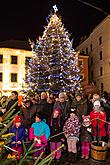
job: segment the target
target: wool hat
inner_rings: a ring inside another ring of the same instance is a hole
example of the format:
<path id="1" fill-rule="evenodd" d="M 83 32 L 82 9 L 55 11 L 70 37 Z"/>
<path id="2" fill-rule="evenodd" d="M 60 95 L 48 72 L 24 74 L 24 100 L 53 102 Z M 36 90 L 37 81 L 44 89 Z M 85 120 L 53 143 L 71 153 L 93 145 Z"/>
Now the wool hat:
<path id="1" fill-rule="evenodd" d="M 22 117 L 18 115 L 16 116 L 15 116 L 14 120 L 14 124 L 19 123 L 20 122 L 21 124 L 22 120 Z"/>
<path id="2" fill-rule="evenodd" d="M 79 92 L 78 91 L 75 95 L 75 97 L 79 96 L 82 97 L 82 94 Z"/>
<path id="3" fill-rule="evenodd" d="M 94 106 L 99 105 L 97 106 L 101 106 L 100 102 L 101 101 L 97 100 L 94 102 Z"/>

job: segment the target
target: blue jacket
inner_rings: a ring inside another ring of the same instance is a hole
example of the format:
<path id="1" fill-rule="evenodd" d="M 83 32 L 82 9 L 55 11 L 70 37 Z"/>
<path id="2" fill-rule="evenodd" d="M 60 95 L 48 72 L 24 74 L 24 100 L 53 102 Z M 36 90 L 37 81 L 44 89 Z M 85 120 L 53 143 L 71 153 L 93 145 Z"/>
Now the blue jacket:
<path id="1" fill-rule="evenodd" d="M 10 133 L 14 133 L 15 135 L 16 136 L 12 137 L 12 142 L 15 141 L 15 142 L 25 140 L 25 128 L 22 126 L 18 128 L 17 128 L 13 125 L 9 130 Z M 21 144 L 11 144 L 12 147 L 17 146 L 21 146 Z"/>
<path id="2" fill-rule="evenodd" d="M 45 135 L 46 137 L 46 139 L 48 139 L 50 135 L 50 129 L 48 125 L 43 121 L 39 122 L 36 122 L 32 124 L 31 128 L 35 129 L 34 130 L 34 136 L 38 136 Z"/>

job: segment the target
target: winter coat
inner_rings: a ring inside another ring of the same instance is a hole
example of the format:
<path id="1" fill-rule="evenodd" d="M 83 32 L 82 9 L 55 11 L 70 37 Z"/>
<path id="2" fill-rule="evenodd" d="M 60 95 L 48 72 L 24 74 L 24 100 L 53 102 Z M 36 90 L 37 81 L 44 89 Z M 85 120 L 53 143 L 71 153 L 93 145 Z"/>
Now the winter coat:
<path id="1" fill-rule="evenodd" d="M 110 139 L 110 122 L 108 125 L 108 130 L 107 131 L 109 139 Z"/>
<path id="2" fill-rule="evenodd" d="M 47 99 L 43 99 L 41 100 L 36 104 L 37 108 L 37 111 L 42 113 L 43 118 L 46 119 L 47 122 L 50 117 L 52 113 L 52 105 L 47 102 Z"/>
<path id="3" fill-rule="evenodd" d="M 52 136 L 59 134 L 59 133 L 63 132 L 63 121 L 61 117 L 60 120 L 60 127 L 58 124 L 58 118 L 54 118 L 50 119 L 53 121 L 51 121 L 49 121 L 50 133 L 51 137 Z M 49 141 L 54 142 L 60 142 L 61 141 L 61 137 L 62 139 L 64 135 L 62 134 L 57 136 L 49 139 L 51 140 Z M 52 122 L 52 126 L 51 123 L 51 122 Z"/>
<path id="4" fill-rule="evenodd" d="M 33 122 L 34 124 L 35 118 L 35 114 L 36 116 L 37 110 L 36 105 L 32 105 L 32 106 L 28 108 L 26 107 L 21 107 L 20 110 L 21 115 L 23 119 L 23 124 L 28 130 L 31 126 Z"/>
<path id="5" fill-rule="evenodd" d="M 92 140 L 92 133 L 91 135 L 92 130 L 91 125 L 86 127 L 82 125 L 81 127 L 81 131 L 80 140 L 84 142 L 91 142 Z M 88 129 L 91 129 L 91 132 L 88 131 Z"/>
<path id="6" fill-rule="evenodd" d="M 82 100 L 82 99 L 79 101 L 78 101 L 75 99 L 74 99 L 71 105 L 71 108 L 76 108 L 76 112 L 78 117 L 79 117 L 81 123 L 82 121 L 82 115 L 86 115 L 87 113 L 87 100 Z"/>
<path id="7" fill-rule="evenodd" d="M 52 109 L 60 108 L 62 111 L 62 118 L 64 122 L 67 118 L 70 112 L 70 106 L 68 101 L 60 102 L 61 101 L 56 101 L 54 105 L 54 108 Z"/>
<path id="8" fill-rule="evenodd" d="M 43 121 L 39 122 L 37 122 L 33 123 L 31 127 L 29 132 L 29 136 L 30 140 L 35 140 L 35 138 L 39 139 L 43 142 L 40 144 L 36 141 L 35 146 L 43 146 L 47 145 L 47 141 L 50 135 L 50 129 L 48 125 Z"/>
<path id="9" fill-rule="evenodd" d="M 7 112 L 18 100 L 18 99 L 13 100 L 12 98 L 7 104 L 6 109 Z M 17 104 L 14 108 L 15 110 L 13 114 L 16 114 L 20 109 L 19 105 L 18 107 L 18 102 Z"/>
<path id="10" fill-rule="evenodd" d="M 11 138 L 13 143 L 13 140 L 15 142 L 25 140 L 25 127 L 22 126 L 18 128 L 15 128 L 17 127 L 13 125 L 9 130 L 10 133 L 14 133 L 16 135 Z M 18 147 L 22 145 L 20 144 L 16 144 L 18 143 L 14 144 L 11 144 L 11 147 Z"/>
<path id="11" fill-rule="evenodd" d="M 97 111 L 93 109 L 90 114 L 91 123 L 94 133 L 93 131 L 93 136 L 97 136 L 98 134 L 98 120 L 94 118 L 98 118 L 102 120 L 106 121 L 106 114 L 103 109 L 103 112 L 102 109 L 99 111 Z M 105 122 L 99 120 L 99 134 L 102 138 L 102 136 L 106 136 L 105 123 Z M 96 120 L 93 120 L 94 119 Z"/>
<path id="12" fill-rule="evenodd" d="M 73 117 L 68 118 L 64 125 L 63 130 L 65 133 L 64 134 L 66 137 L 67 138 L 71 136 L 73 136 L 79 138 L 79 134 L 81 125 L 80 126 L 79 119 L 76 115 L 75 115 L 74 119 Z"/>

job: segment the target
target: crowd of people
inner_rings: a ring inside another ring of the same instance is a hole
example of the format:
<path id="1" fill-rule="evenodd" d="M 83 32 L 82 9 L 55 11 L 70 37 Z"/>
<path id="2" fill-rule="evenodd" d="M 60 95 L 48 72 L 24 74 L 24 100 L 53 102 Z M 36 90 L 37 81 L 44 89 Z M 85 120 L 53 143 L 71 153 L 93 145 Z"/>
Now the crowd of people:
<path id="1" fill-rule="evenodd" d="M 62 91 L 57 97 L 53 93 L 48 94 L 45 92 L 41 92 L 41 94 L 29 95 L 22 98 L 20 106 L 18 104 L 14 107 L 15 111 L 13 113 L 19 112 L 19 114 L 15 116 L 14 121 L 13 119 L 13 124 L 8 132 L 16 134 L 12 138 L 10 146 L 13 150 L 18 152 L 17 159 L 19 160 L 23 152 L 22 144 L 22 140 L 31 142 L 35 141 L 34 149 L 39 149 L 34 152 L 33 158 L 36 160 L 43 151 L 43 156 L 57 150 L 52 156 L 53 161 L 60 161 L 62 154 L 62 149 L 58 149 L 64 142 L 65 146 L 65 150 L 68 151 L 68 161 L 77 161 L 77 153 L 80 152 L 82 159 L 89 159 L 90 153 L 90 147 L 91 141 L 98 141 L 110 142 L 110 102 L 109 97 L 107 92 L 104 92 L 101 96 L 97 93 L 85 97 L 82 92 L 78 92 L 74 95 L 68 95 Z M 1 117 L 13 106 L 18 99 L 18 92 L 12 91 L 10 99 L 3 95 L 0 101 L 0 113 Z M 17 154 L 14 151 L 12 154 Z"/>

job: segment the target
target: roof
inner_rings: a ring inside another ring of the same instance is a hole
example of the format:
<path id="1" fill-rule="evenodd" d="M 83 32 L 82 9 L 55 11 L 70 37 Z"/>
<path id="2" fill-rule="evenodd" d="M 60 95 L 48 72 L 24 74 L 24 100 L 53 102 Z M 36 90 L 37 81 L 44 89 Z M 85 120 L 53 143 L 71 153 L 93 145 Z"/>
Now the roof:
<path id="1" fill-rule="evenodd" d="M 27 50 L 31 50 L 31 48 L 28 41 L 12 40 L 8 40 L 0 42 L 0 48 L 7 48 L 20 49 Z"/>

